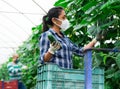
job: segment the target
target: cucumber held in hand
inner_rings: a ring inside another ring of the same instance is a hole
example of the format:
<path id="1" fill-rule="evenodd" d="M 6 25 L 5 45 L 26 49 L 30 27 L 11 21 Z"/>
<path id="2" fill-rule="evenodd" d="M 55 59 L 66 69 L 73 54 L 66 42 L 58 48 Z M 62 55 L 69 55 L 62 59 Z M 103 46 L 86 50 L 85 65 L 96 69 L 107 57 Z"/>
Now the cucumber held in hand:
<path id="1" fill-rule="evenodd" d="M 51 43 L 57 40 L 51 35 L 48 35 L 48 39 L 49 39 Z"/>
<path id="2" fill-rule="evenodd" d="M 50 40 L 50 44 L 51 43 L 55 41 L 58 41 L 53 37 L 54 36 L 50 34 L 49 33 L 48 38 Z M 61 45 L 60 43 L 60 47 L 61 49 Z"/>

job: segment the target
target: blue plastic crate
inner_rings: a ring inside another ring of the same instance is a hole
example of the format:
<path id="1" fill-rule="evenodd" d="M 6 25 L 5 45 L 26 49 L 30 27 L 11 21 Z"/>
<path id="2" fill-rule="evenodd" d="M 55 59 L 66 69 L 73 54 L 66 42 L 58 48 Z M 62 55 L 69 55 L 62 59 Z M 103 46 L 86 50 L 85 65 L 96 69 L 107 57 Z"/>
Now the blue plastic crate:
<path id="1" fill-rule="evenodd" d="M 45 64 L 43 65 L 38 67 L 38 72 L 37 85 L 37 89 L 84 89 L 84 85 L 85 79 L 84 70 L 70 69 L 64 69 L 59 67 L 58 65 L 54 64 Z M 104 89 L 104 70 L 99 68 L 95 68 L 92 72 L 92 88 L 95 89 Z"/>

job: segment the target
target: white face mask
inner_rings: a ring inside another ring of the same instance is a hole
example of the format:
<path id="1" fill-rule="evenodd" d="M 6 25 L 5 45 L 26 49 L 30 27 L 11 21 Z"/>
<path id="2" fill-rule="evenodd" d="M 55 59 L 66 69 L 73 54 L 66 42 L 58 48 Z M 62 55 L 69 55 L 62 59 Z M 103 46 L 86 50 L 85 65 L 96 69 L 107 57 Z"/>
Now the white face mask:
<path id="1" fill-rule="evenodd" d="M 68 20 L 68 19 L 63 20 L 57 19 L 63 23 L 61 25 L 57 25 L 64 31 L 67 30 L 70 26 L 70 24 Z"/>

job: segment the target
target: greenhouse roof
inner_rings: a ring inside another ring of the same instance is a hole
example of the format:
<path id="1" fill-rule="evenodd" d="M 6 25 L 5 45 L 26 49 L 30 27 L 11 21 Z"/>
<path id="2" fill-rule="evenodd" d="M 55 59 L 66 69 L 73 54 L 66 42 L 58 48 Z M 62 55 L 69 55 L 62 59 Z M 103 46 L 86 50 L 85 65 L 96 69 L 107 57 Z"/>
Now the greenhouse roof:
<path id="1" fill-rule="evenodd" d="M 52 7 L 56 0 L 0 0 L 0 64 L 6 61 L 10 57 L 12 53 L 14 53 L 17 49 L 31 34 L 31 28 L 40 24 L 41 22 L 42 17 L 46 14 L 45 12 L 49 10 Z"/>

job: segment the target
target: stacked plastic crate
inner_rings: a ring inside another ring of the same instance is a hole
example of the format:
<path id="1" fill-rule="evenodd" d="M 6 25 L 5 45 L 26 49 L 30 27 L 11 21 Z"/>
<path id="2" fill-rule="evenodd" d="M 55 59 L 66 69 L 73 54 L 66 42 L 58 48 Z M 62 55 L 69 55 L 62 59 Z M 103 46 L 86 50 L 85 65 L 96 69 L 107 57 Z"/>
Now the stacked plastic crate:
<path id="1" fill-rule="evenodd" d="M 15 81 L 0 81 L 0 89 L 18 89 L 18 81 L 14 80 Z"/>
<path id="2" fill-rule="evenodd" d="M 0 81 L 0 89 L 3 89 L 3 81 Z"/>
<path id="3" fill-rule="evenodd" d="M 85 77 L 84 70 L 69 69 L 65 69 L 61 68 L 55 64 L 46 64 L 39 66 L 38 71 L 37 85 L 37 89 L 84 89 Z M 96 68 L 92 71 L 92 89 L 104 89 L 104 69 Z"/>

